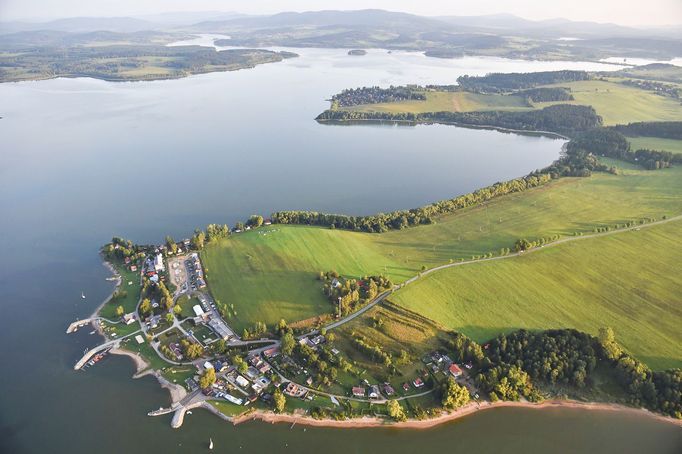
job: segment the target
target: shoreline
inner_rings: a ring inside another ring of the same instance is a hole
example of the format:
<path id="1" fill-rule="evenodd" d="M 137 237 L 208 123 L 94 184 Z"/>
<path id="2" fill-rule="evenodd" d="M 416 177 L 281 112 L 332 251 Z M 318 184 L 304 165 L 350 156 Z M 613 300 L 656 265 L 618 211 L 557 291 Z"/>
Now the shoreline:
<path id="1" fill-rule="evenodd" d="M 381 123 L 402 124 L 410 126 L 440 124 L 471 129 L 492 130 L 504 133 L 508 133 L 520 135 L 537 135 L 560 140 L 570 140 L 570 138 L 562 134 L 550 131 L 536 130 L 527 130 L 507 128 L 491 125 L 480 125 L 449 121 L 428 120 L 411 120 L 389 119 L 372 118 L 356 119 L 322 119 L 316 118 L 315 121 L 321 124 L 349 124 L 365 122 L 368 123 Z"/>
<path id="2" fill-rule="evenodd" d="M 507 401 L 471 403 L 457 410 L 444 413 L 433 418 L 421 420 L 412 419 L 402 422 L 397 422 L 377 417 L 363 417 L 344 420 L 326 419 L 316 419 L 309 416 L 290 414 L 276 414 L 272 412 L 258 411 L 231 418 L 233 424 L 236 425 L 253 420 L 257 420 L 273 424 L 278 423 L 286 423 L 299 424 L 314 427 L 349 428 L 387 428 L 420 430 L 432 428 L 483 411 L 499 408 L 527 408 L 537 410 L 541 410 L 553 408 L 565 408 L 607 412 L 622 412 L 651 417 L 657 420 L 682 427 L 682 420 L 677 419 L 657 414 L 643 408 L 635 408 L 619 404 L 582 402 L 571 400 L 549 400 L 539 403 Z"/>
<path id="3" fill-rule="evenodd" d="M 111 354 L 129 357 L 134 363 L 136 370 L 132 377 L 134 380 L 149 375 L 155 376 L 160 386 L 169 392 L 171 400 L 171 405 L 174 405 L 181 401 L 187 395 L 187 391 L 182 386 L 168 381 L 156 370 L 152 368 L 150 364 L 142 358 L 139 354 L 120 347 L 115 347 L 110 350 Z"/>

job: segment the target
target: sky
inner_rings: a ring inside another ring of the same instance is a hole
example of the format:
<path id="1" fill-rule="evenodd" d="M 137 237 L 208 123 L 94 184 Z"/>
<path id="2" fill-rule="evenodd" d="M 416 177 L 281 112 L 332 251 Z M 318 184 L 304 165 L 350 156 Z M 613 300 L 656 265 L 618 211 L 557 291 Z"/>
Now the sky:
<path id="1" fill-rule="evenodd" d="M 459 15 L 457 16 L 509 13 L 533 20 L 562 17 L 567 19 L 614 23 L 631 26 L 682 25 L 682 0 L 474 0 L 274 0 L 0 0 L 0 21 L 15 20 L 47 20 L 64 17 L 95 16 L 124 16 L 154 14 L 162 12 L 207 11 L 237 12 L 251 14 L 270 14 L 285 11 L 304 11 L 328 9 L 341 9 L 345 10 L 375 8 L 432 16 L 441 15 Z"/>

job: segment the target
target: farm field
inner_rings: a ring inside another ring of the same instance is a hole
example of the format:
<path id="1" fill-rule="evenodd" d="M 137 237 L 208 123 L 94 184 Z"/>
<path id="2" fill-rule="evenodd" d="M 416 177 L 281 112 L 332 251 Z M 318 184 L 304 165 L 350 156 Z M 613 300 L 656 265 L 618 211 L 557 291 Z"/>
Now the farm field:
<path id="1" fill-rule="evenodd" d="M 596 174 L 588 178 L 564 178 L 527 192 L 505 196 L 476 207 L 472 207 L 438 219 L 436 224 L 378 234 L 372 234 L 315 227 L 277 225 L 235 235 L 228 239 L 208 245 L 202 253 L 209 286 L 214 297 L 224 304 L 234 304 L 236 315 L 227 321 L 239 331 L 261 320 L 271 326 L 282 318 L 290 322 L 307 319 L 332 311 L 332 306 L 323 295 L 321 282 L 316 279 L 319 271 L 335 270 L 345 277 L 360 277 L 373 274 L 386 274 L 395 282 L 401 282 L 415 275 L 423 266 L 430 267 L 510 247 L 519 238 L 533 239 L 555 235 L 569 236 L 577 232 L 590 233 L 597 227 L 612 225 L 640 218 L 658 218 L 682 213 L 682 167 L 653 171 L 637 170 L 623 164 L 622 175 Z"/>
<path id="2" fill-rule="evenodd" d="M 447 111 L 464 112 L 490 110 L 532 110 L 521 97 L 496 94 L 481 94 L 465 92 L 444 92 L 426 92 L 427 100 L 412 100 L 400 102 L 369 104 L 351 107 L 343 110 L 375 112 L 388 112 L 392 113 L 403 112 L 417 113 Z"/>
<path id="3" fill-rule="evenodd" d="M 682 265 L 679 259 L 682 254 L 682 221 L 673 221 L 667 224 L 598 238 L 590 238 L 540 250 L 522 256 L 494 262 L 473 264 L 439 271 L 401 290 L 390 298 L 393 302 L 482 342 L 502 333 L 522 328 L 530 329 L 573 328 L 595 334 L 601 326 L 612 326 L 619 342 L 633 355 L 656 370 L 682 366 L 682 332 L 679 328 L 682 324 Z"/>
<path id="4" fill-rule="evenodd" d="M 535 106 L 540 108 L 555 104 L 568 104 L 591 105 L 602 118 L 606 126 L 611 125 L 642 121 L 661 121 L 682 120 L 682 107 L 678 100 L 661 96 L 649 91 L 621 84 L 616 79 L 608 81 L 596 80 L 581 81 L 555 84 L 548 86 L 566 87 L 570 88 L 575 100 L 566 102 L 535 103 Z"/>
<path id="5" fill-rule="evenodd" d="M 629 137 L 626 139 L 630 142 L 632 150 L 643 149 L 649 149 L 665 151 L 682 154 L 682 140 L 669 139 L 653 137 Z"/>

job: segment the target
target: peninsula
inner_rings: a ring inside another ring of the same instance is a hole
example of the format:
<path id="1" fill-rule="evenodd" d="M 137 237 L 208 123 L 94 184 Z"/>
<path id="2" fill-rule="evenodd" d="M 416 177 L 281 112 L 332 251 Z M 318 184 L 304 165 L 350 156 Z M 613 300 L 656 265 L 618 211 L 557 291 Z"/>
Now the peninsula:
<path id="1" fill-rule="evenodd" d="M 92 367 L 108 352 L 127 354 L 137 362 L 136 376 L 151 372 L 172 394 L 171 406 L 149 412 L 151 416 L 173 413 L 172 425 L 179 428 L 188 410 L 200 406 L 235 424 L 251 418 L 318 425 L 427 427 L 481 410 L 505 406 L 551 407 L 561 405 L 607 410 L 646 411 L 678 425 L 682 419 L 682 366 L 679 300 L 682 276 L 678 271 L 682 225 L 682 114 L 677 77 L 668 66 L 653 66 L 610 76 L 574 71 L 461 77 L 457 86 L 363 87 L 336 94 L 319 122 L 365 120 L 453 123 L 556 134 L 567 138 L 561 156 L 554 164 L 525 176 L 417 208 L 367 216 L 355 216 L 283 210 L 266 217 L 257 214 L 233 226 L 211 224 L 179 242 L 168 236 L 162 244 L 139 245 L 117 236 L 100 251 L 118 281 L 114 292 L 90 318 L 72 323 L 69 333 L 91 322 L 107 340 L 76 363 L 76 369 Z M 634 110 L 627 103 L 645 102 Z"/>

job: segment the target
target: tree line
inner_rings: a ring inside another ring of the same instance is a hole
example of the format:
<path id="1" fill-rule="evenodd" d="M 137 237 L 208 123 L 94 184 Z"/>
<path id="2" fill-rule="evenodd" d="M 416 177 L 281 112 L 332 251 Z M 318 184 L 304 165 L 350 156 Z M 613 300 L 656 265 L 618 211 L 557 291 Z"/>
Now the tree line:
<path id="1" fill-rule="evenodd" d="M 354 216 L 322 213 L 309 211 L 283 211 L 272 213 L 272 222 L 283 224 L 314 225 L 375 233 L 397 230 L 413 226 L 434 223 L 436 216 L 452 213 L 465 208 L 477 205 L 503 195 L 520 192 L 546 184 L 552 179 L 548 172 L 537 174 L 498 183 L 452 199 L 444 200 L 417 208 L 365 216 Z"/>
<path id="2" fill-rule="evenodd" d="M 628 136 L 641 136 L 658 137 L 670 139 L 682 140 L 682 121 L 659 121 L 654 122 L 637 122 L 624 125 L 617 125 L 609 127 L 609 128 Z"/>
<path id="3" fill-rule="evenodd" d="M 564 70 L 558 71 L 549 71 L 529 73 L 493 73 L 483 76 L 460 76 L 457 80 L 460 86 L 469 91 L 487 93 L 498 93 L 530 88 L 540 85 L 546 85 L 556 83 L 586 80 L 590 80 L 590 76 L 586 71 Z"/>
<path id="4" fill-rule="evenodd" d="M 331 98 L 332 104 L 332 108 L 345 107 L 349 107 L 359 105 L 402 101 L 409 100 L 426 100 L 425 94 L 419 91 L 419 87 L 415 86 L 391 86 L 388 88 L 381 88 L 377 86 L 371 87 L 364 87 L 352 89 L 345 89 Z"/>
<path id="5" fill-rule="evenodd" d="M 569 142 L 568 147 L 569 151 L 574 153 L 583 152 L 587 152 L 601 156 L 614 158 L 633 163 L 650 170 L 670 167 L 674 163 L 682 163 L 682 155 L 672 153 L 672 152 L 644 149 L 632 150 L 629 142 L 623 134 L 614 128 L 599 128 L 587 131 L 575 137 Z"/>
<path id="6" fill-rule="evenodd" d="M 540 109 L 525 111 L 483 111 L 461 112 L 425 112 L 421 113 L 401 112 L 374 112 L 339 110 L 328 109 L 317 116 L 316 121 L 354 121 L 375 120 L 380 121 L 403 121 L 417 123 L 439 123 L 454 124 L 528 131 L 545 131 L 569 136 L 583 131 L 601 126 L 602 120 L 592 107 L 579 105 L 559 104 Z"/>
<path id="7" fill-rule="evenodd" d="M 568 88 L 560 87 L 537 87 L 539 88 L 534 88 L 522 90 L 515 92 L 514 95 L 522 97 L 533 102 L 547 102 L 570 101 L 575 99 Z"/>

